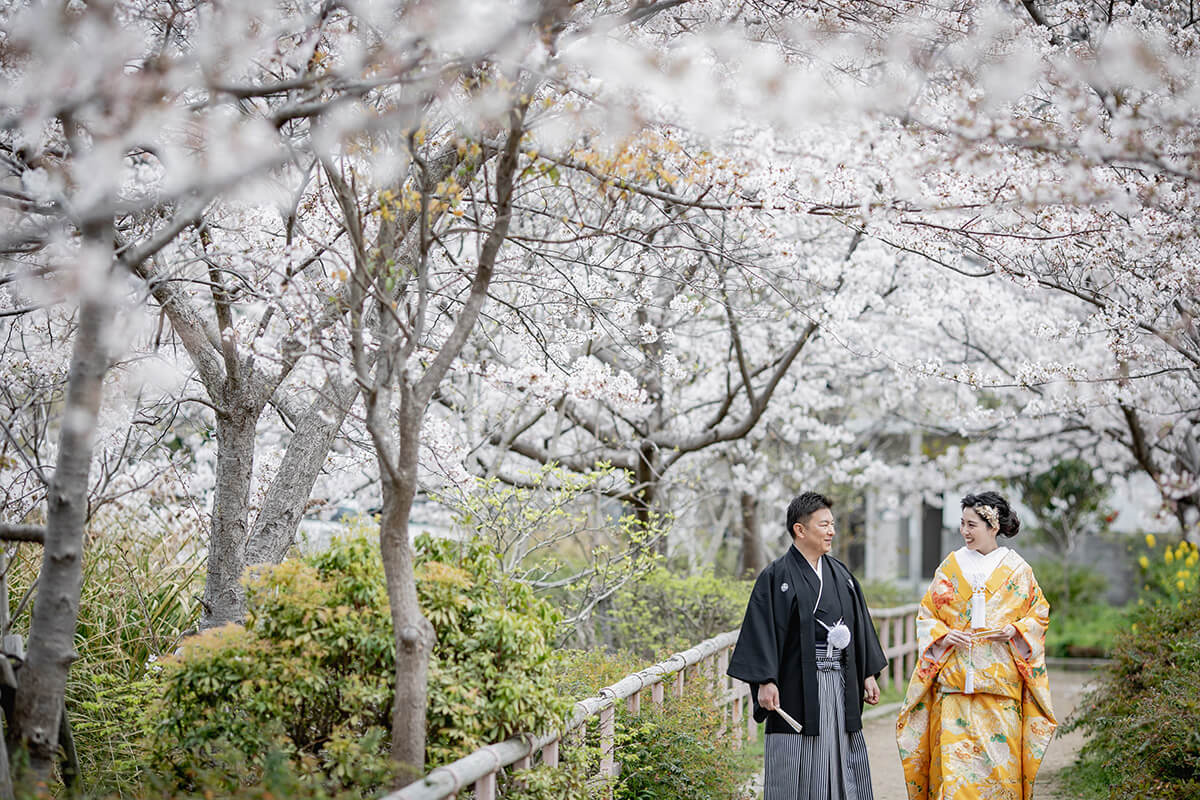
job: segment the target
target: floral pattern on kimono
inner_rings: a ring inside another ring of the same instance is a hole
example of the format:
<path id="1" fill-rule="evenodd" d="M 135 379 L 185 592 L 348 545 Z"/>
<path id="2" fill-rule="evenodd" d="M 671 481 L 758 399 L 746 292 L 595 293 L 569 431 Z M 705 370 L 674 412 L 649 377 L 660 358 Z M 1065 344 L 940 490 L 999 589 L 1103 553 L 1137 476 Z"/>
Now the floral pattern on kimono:
<path id="1" fill-rule="evenodd" d="M 1052 707 L 1045 664 L 1045 635 L 1049 620 L 1049 606 L 1028 564 L 1014 551 L 1009 551 L 993 570 L 984 587 L 988 630 L 1013 624 L 1021 641 L 977 641 L 967 648 L 938 646 L 938 640 L 952 629 L 970 632 L 972 588 L 954 552 L 943 561 L 920 605 L 917 624 L 919 656 L 897 723 L 897 738 L 909 800 L 1029 800 L 1045 750 L 1057 726 Z M 968 671 L 973 673 L 973 693 L 966 693 Z"/>

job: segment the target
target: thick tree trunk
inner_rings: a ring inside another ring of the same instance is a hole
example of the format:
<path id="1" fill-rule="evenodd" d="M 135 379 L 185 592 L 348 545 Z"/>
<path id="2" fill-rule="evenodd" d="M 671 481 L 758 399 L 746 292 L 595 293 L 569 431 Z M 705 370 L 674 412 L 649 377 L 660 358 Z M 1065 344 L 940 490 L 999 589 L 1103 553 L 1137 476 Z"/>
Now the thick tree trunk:
<path id="1" fill-rule="evenodd" d="M 358 392 L 357 385 L 337 386 L 331 382 L 325 395 L 315 400 L 299 421 L 253 526 L 246 549 L 245 564 L 280 563 L 295 540 L 296 531 L 317 478 L 325 462 L 326 457 Z"/>
<path id="2" fill-rule="evenodd" d="M 200 628 L 205 629 L 243 620 L 244 612 L 244 593 L 240 582 L 246 563 L 245 551 L 248 535 L 249 494 L 253 469 L 255 434 L 258 413 L 241 408 L 219 410 L 216 427 L 218 444 L 217 483 L 207 555 L 207 571 Z"/>
<path id="3" fill-rule="evenodd" d="M 409 540 L 409 518 L 415 494 L 420 418 L 403 426 L 398 449 L 398 463 L 394 472 L 381 463 L 383 506 L 380 524 L 380 544 L 393 620 L 396 652 L 395 696 L 393 709 L 391 755 L 399 767 L 397 786 L 402 787 L 418 779 L 424 770 L 427 699 L 427 672 L 435 637 L 434 628 L 422 614 L 417 598 L 413 553 Z"/>
<path id="4" fill-rule="evenodd" d="M 740 492 L 740 503 L 741 553 L 739 575 L 744 578 L 753 578 L 765 567 L 766 563 L 763 545 L 758 526 L 758 502 L 753 494 L 746 492 Z"/>
<path id="5" fill-rule="evenodd" d="M 87 514 L 87 491 L 96 424 L 108 360 L 105 344 L 113 310 L 107 299 L 94 298 L 83 301 L 79 314 L 79 328 L 74 342 L 56 466 L 50 486 L 43 558 L 29 635 L 29 649 L 21 671 L 10 735 L 10 754 L 24 747 L 29 754 L 29 766 L 35 780 L 48 780 L 58 749 L 60 718 L 69 668 L 76 655 L 73 647 L 80 602 L 84 530 Z"/>

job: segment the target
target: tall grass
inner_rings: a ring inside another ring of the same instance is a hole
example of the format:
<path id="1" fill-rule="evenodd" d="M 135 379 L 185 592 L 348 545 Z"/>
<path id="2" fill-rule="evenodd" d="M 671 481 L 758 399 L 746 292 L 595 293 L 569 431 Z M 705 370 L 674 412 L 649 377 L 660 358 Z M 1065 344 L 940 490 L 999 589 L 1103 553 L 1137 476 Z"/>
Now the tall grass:
<path id="1" fill-rule="evenodd" d="M 203 585 L 203 555 L 181 535 L 149 529 L 136 519 L 110 514 L 91 523 L 85 550 L 79 619 L 74 643 L 78 657 L 71 667 L 65 695 L 80 762 L 84 794 L 130 794 L 139 783 L 143 766 L 144 709 L 158 693 L 156 659 L 174 651 L 183 635 L 197 624 L 199 605 L 195 597 Z M 13 633 L 28 635 L 32 602 L 23 602 L 41 566 L 41 546 L 22 544 L 11 553 L 6 577 L 9 585 Z"/>

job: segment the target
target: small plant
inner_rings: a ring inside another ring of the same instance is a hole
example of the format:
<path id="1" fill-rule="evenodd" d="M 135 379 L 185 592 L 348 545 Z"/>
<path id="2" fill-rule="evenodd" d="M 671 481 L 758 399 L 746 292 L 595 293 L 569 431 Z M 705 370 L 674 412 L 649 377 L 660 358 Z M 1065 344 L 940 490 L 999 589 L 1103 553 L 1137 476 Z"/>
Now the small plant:
<path id="1" fill-rule="evenodd" d="M 1069 726 L 1091 734 L 1077 766 L 1072 770 L 1071 779 L 1080 789 L 1108 785 L 1108 797 L 1137 800 L 1193 800 L 1200 795 L 1200 645 L 1200 595 L 1193 594 L 1168 602 L 1158 602 L 1140 607 L 1127 631 L 1117 636 L 1112 649 L 1112 661 L 1099 686 L 1090 692 Z"/>

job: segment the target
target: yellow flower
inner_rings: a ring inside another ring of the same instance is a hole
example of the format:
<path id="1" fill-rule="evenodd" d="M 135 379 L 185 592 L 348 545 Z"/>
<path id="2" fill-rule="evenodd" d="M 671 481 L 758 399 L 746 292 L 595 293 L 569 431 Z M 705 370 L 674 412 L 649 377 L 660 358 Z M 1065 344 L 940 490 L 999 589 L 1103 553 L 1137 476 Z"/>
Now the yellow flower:
<path id="1" fill-rule="evenodd" d="M 1200 560 L 1200 555 L 1195 552 L 1192 552 L 1185 561 L 1185 564 L 1190 567 L 1196 565 Z"/>
<path id="2" fill-rule="evenodd" d="M 1138 562 L 1140 566 L 1144 569 L 1149 569 L 1150 564 L 1147 556 L 1143 555 L 1138 558 Z"/>
<path id="3" fill-rule="evenodd" d="M 1184 580 L 1181 579 L 1176 581 L 1176 585 L 1178 589 L 1182 591 L 1187 587 Z"/>
<path id="4" fill-rule="evenodd" d="M 1169 564 L 1173 562 L 1174 558 L 1174 553 L 1169 548 L 1164 550 L 1164 558 L 1165 562 Z"/>
<path id="5" fill-rule="evenodd" d="M 1156 545 L 1156 539 L 1154 534 L 1146 534 L 1145 539 L 1146 543 L 1149 548 L 1154 548 Z"/>
<path id="6" fill-rule="evenodd" d="M 1131 625 L 1131 631 L 1136 634 L 1138 630 L 1138 626 L 1136 622 Z"/>

